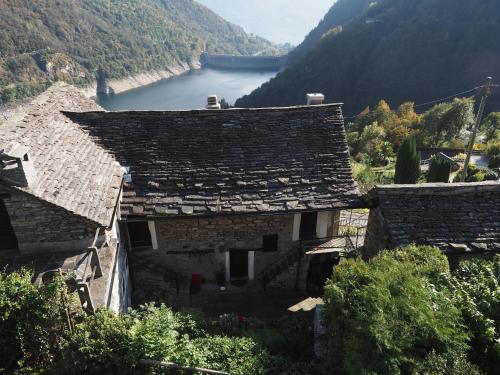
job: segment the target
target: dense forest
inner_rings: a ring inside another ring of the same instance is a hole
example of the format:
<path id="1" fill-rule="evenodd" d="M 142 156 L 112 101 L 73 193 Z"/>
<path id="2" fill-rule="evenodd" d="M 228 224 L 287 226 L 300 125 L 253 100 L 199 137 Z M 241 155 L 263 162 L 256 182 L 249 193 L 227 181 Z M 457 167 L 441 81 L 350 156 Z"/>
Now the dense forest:
<path id="1" fill-rule="evenodd" d="M 94 81 L 97 70 L 102 69 L 108 78 L 118 78 L 154 69 L 164 69 L 168 66 L 179 62 L 190 63 L 198 58 L 203 49 L 211 53 L 252 54 L 263 51 L 276 54 L 275 46 L 261 38 L 247 35 L 243 29 L 227 22 L 202 5 L 192 0 L 84 0 L 80 1 L 60 0 L 7 0 L 0 2 L 0 103 L 10 101 L 35 94 L 43 90 L 54 80 L 60 79 L 77 84 L 86 84 Z"/>
<path id="2" fill-rule="evenodd" d="M 500 38 L 500 2 L 496 0 L 483 0 L 480 4 L 467 0 L 374 0 L 366 10 L 360 5 L 361 13 L 342 26 L 338 26 L 339 20 L 335 20 L 328 31 L 325 23 L 320 24 L 318 33 L 322 35 L 313 49 L 268 83 L 235 103 L 239 107 L 304 104 L 306 92 L 324 92 L 327 101 L 344 102 L 346 114 L 351 115 L 358 113 L 368 105 L 374 105 L 383 97 L 393 106 L 409 101 L 420 103 L 470 89 L 484 83 L 486 75 L 500 78 Z M 500 106 L 500 97 L 497 89 L 487 110 L 498 110 Z M 331 10 L 332 16 L 343 3 L 339 1 Z M 311 35 L 317 34 L 314 30 Z"/>
<path id="3" fill-rule="evenodd" d="M 292 64 L 302 58 L 315 48 L 325 34 L 334 28 L 348 24 L 356 18 L 361 16 L 369 7 L 373 2 L 373 0 L 338 0 L 335 3 L 326 14 L 319 24 L 308 34 L 302 43 L 289 54 L 288 64 Z"/>

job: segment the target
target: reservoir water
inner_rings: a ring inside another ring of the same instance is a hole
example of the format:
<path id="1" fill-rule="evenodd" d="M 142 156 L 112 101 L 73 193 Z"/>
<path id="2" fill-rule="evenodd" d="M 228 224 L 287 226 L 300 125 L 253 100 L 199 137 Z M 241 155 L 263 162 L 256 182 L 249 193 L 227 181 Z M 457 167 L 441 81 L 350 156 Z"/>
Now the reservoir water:
<path id="1" fill-rule="evenodd" d="M 193 109 L 203 108 L 206 104 L 207 96 L 215 93 L 219 99 L 224 98 L 232 105 L 240 97 L 249 93 L 276 75 L 276 72 L 243 71 L 228 71 L 205 68 L 188 72 L 188 73 L 129 91 L 122 94 L 99 97 L 97 102 L 108 111 L 119 110 L 160 110 Z"/>

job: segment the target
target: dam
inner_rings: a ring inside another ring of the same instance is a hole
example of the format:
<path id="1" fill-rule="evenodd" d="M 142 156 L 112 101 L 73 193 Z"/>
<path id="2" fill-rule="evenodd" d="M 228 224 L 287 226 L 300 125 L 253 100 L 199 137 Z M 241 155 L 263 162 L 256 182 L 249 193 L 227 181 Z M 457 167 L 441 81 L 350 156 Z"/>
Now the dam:
<path id="1" fill-rule="evenodd" d="M 232 70 L 230 69 L 252 70 L 275 71 L 281 70 L 284 66 L 288 56 L 245 56 L 223 55 L 215 55 L 206 53 L 202 53 L 200 60 L 203 67 L 218 69 L 225 69 Z"/>

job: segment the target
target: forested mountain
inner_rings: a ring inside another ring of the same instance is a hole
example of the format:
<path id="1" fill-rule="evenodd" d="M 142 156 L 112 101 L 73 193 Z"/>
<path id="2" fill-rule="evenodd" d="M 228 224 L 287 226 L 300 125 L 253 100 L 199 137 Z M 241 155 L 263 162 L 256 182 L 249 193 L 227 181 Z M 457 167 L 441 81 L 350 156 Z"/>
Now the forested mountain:
<path id="1" fill-rule="evenodd" d="M 500 0 L 471 1 L 467 0 L 380 0 L 375 2 L 346 25 L 332 29 L 325 33 L 316 47 L 268 83 L 235 103 L 243 107 L 303 104 L 306 92 L 324 92 L 328 101 L 340 101 L 345 103 L 345 112 L 349 115 L 356 114 L 368 105 L 374 105 L 381 99 L 385 99 L 393 106 L 406 101 L 424 102 L 469 89 L 483 83 L 486 76 L 493 76 L 499 83 L 500 74 Z M 489 104 L 489 110 L 500 110 L 500 97 L 497 89 Z"/>
<path id="2" fill-rule="evenodd" d="M 62 79 L 79 85 L 94 81 L 97 70 L 103 69 L 109 78 L 118 78 L 153 69 L 164 69 L 169 65 L 181 62 L 188 63 L 197 59 L 202 49 L 213 53 L 252 54 L 265 50 L 276 52 L 273 45 L 264 39 L 247 35 L 242 28 L 229 23 L 202 5 L 193 0 L 9 0 L 2 0 L 0 4 L 0 102 L 36 94 L 54 79 Z"/>
<path id="3" fill-rule="evenodd" d="M 303 41 L 306 34 L 317 25 L 327 11 L 336 0 L 231 0 L 196 0 L 213 10 L 226 19 L 245 28 L 246 31 L 266 38 L 274 42 L 281 43 L 290 43 L 296 45 Z"/>
<path id="4" fill-rule="evenodd" d="M 319 24 L 308 34 L 303 42 L 294 50 L 289 54 L 289 63 L 293 63 L 303 57 L 317 46 L 324 34 L 337 27 L 350 23 L 354 19 L 363 15 L 370 5 L 374 3 L 373 0 L 337 0 L 333 6 L 329 10 Z"/>

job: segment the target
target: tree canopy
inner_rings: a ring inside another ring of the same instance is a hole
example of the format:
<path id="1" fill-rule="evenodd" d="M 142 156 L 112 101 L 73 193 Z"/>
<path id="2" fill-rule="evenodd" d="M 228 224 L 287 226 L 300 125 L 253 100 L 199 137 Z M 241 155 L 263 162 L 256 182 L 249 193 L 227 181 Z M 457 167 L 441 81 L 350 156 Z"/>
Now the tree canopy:
<path id="1" fill-rule="evenodd" d="M 447 259 L 437 248 L 410 245 L 405 248 L 385 251 L 368 262 L 358 259 L 344 260 L 335 268 L 325 287 L 325 308 L 323 318 L 326 326 L 325 349 L 322 359 L 333 374 L 479 374 L 483 371 L 493 374 L 500 358 L 499 343 L 499 307 L 500 256 L 490 261 L 480 260 L 463 262 L 455 273 L 450 272 Z"/>

